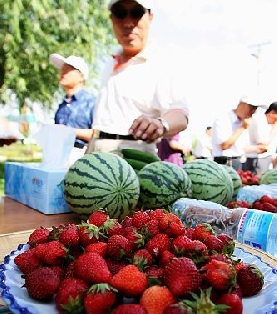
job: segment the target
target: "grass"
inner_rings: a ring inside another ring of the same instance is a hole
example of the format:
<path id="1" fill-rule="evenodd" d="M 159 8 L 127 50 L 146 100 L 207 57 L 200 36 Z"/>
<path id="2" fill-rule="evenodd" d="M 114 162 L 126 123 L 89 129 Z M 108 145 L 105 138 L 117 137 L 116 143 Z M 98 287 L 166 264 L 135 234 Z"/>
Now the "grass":
<path id="1" fill-rule="evenodd" d="M 0 196 L 4 196 L 4 166 L 5 162 L 9 161 L 22 162 L 40 162 L 42 157 L 41 150 L 37 145 L 31 144 L 23 144 L 18 143 L 8 146 L 0 147 Z"/>

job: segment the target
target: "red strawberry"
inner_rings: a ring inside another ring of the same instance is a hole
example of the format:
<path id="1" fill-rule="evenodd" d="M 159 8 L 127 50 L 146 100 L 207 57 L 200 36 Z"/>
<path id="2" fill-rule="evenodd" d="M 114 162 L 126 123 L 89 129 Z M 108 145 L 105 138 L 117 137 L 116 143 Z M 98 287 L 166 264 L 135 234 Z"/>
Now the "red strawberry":
<path id="1" fill-rule="evenodd" d="M 183 303 L 179 302 L 179 303 L 172 304 L 165 308 L 162 314 L 192 314 L 192 312 L 190 308 L 186 307 Z"/>
<path id="2" fill-rule="evenodd" d="M 193 232 L 192 237 L 193 240 L 198 240 L 203 241 L 210 235 L 216 234 L 215 233 L 210 224 L 205 223 L 201 223 L 196 226 Z"/>
<path id="3" fill-rule="evenodd" d="M 25 281 L 25 286 L 30 297 L 42 301 L 47 301 L 51 299 L 57 291 L 59 287 L 60 280 L 56 273 L 49 267 L 41 267 L 34 270 L 26 276 Z"/>
<path id="4" fill-rule="evenodd" d="M 241 289 L 242 295 L 243 297 L 247 297 L 256 295 L 262 288 L 264 284 L 264 276 L 261 271 L 256 265 L 252 264 L 244 263 L 244 265 L 241 265 L 237 272 L 237 282 Z"/>
<path id="5" fill-rule="evenodd" d="M 139 229 L 143 227 L 149 220 L 150 222 L 150 218 L 147 212 L 143 211 L 138 211 L 134 213 L 132 217 L 132 225 Z"/>
<path id="6" fill-rule="evenodd" d="M 150 254 L 148 250 L 144 249 L 140 249 L 140 250 L 135 251 L 133 255 L 132 256 L 132 263 L 137 266 L 141 270 L 143 270 L 145 266 L 149 266 L 152 265 L 153 261 L 152 255 Z"/>
<path id="7" fill-rule="evenodd" d="M 86 291 L 89 287 L 87 283 L 84 281 L 80 279 L 72 278 L 65 278 L 60 284 L 57 292 L 55 298 L 55 302 L 56 306 L 59 311 L 59 313 L 75 313 L 78 309 L 81 313 L 83 309 L 83 301 L 84 295 Z"/>
<path id="8" fill-rule="evenodd" d="M 243 312 L 243 305 L 242 300 L 236 293 L 232 293 L 225 293 L 220 296 L 217 300 L 216 303 L 219 304 L 224 304 L 228 306 L 230 307 L 223 313 L 228 314 L 242 314 Z"/>
<path id="9" fill-rule="evenodd" d="M 123 235 L 119 235 L 115 234 L 116 235 L 113 235 L 108 238 L 107 247 L 107 255 L 114 259 L 119 260 L 123 257 L 129 254 L 131 250 L 131 244 L 129 240 L 125 237 Z"/>
<path id="10" fill-rule="evenodd" d="M 143 235 L 139 233 L 137 228 L 133 226 L 129 226 L 129 227 L 124 228 L 124 232 L 123 235 L 128 239 L 132 250 L 139 248 L 144 246 L 144 241 L 145 243 L 144 237 Z"/>
<path id="11" fill-rule="evenodd" d="M 130 303 L 132 304 L 121 304 L 119 305 L 113 310 L 112 314 L 147 314 L 146 310 L 144 309 L 142 305 L 138 304 L 134 304 Z"/>
<path id="12" fill-rule="evenodd" d="M 113 276 L 110 282 L 111 286 L 118 290 L 120 293 L 126 296 L 136 296 L 142 294 L 145 289 L 147 288 L 148 284 L 147 278 L 145 274 L 139 270 L 137 266 L 133 265 L 127 265 L 118 271 L 118 273 Z"/>
<path id="13" fill-rule="evenodd" d="M 110 280 L 112 275 L 108 268 L 107 264 L 104 258 L 98 254 L 96 253 L 92 253 L 88 252 L 90 253 L 85 253 L 77 258 L 74 263 L 74 274 L 77 278 L 81 279 L 90 283 L 109 283 Z"/>
<path id="14" fill-rule="evenodd" d="M 93 224 L 98 227 L 102 226 L 107 220 L 109 217 L 107 213 L 101 210 L 97 210 L 90 215 L 88 219 L 89 224 Z"/>
<path id="15" fill-rule="evenodd" d="M 85 251 L 86 253 L 91 252 L 97 253 L 102 256 L 104 257 L 107 251 L 107 243 L 105 242 L 99 241 L 101 242 L 92 243 L 87 246 L 86 245 Z"/>
<path id="16" fill-rule="evenodd" d="M 207 247 L 210 253 L 222 253 L 223 251 L 224 243 L 215 235 L 209 235 L 204 241 L 204 243 Z"/>
<path id="17" fill-rule="evenodd" d="M 84 305 L 85 313 L 88 314 L 98 314 L 107 313 L 115 303 L 116 301 L 116 294 L 111 287 L 107 284 L 96 284 L 92 286 L 91 286 L 86 294 L 85 293 L 84 300 Z"/>
<path id="18" fill-rule="evenodd" d="M 120 261 L 112 259 L 107 258 L 104 260 L 106 260 L 108 268 L 112 274 L 113 275 L 115 274 L 121 269 L 127 265 L 125 261 Z"/>
<path id="19" fill-rule="evenodd" d="M 36 248 L 30 248 L 30 249 L 22 253 L 21 253 L 15 257 L 14 262 L 23 274 L 27 274 L 34 270 L 35 269 L 41 266 L 40 260 L 39 259 L 35 253 Z"/>
<path id="20" fill-rule="evenodd" d="M 175 255 L 171 252 L 167 250 L 166 250 L 162 252 L 159 259 L 158 264 L 159 262 L 159 267 L 160 267 L 164 268 L 167 263 L 175 257 L 177 256 Z"/>
<path id="21" fill-rule="evenodd" d="M 222 233 L 220 234 L 217 235 L 217 236 L 223 243 L 223 251 L 224 253 L 229 255 L 230 257 L 233 253 L 235 248 L 235 242 L 233 238 L 226 234 Z"/>
<path id="22" fill-rule="evenodd" d="M 202 277 L 195 264 L 191 259 L 184 257 L 174 258 L 168 262 L 164 269 L 164 282 L 174 295 L 178 297 L 186 296 L 186 295 L 199 289 L 202 281 Z"/>
<path id="23" fill-rule="evenodd" d="M 156 235 L 148 241 L 145 247 L 150 253 L 153 257 L 161 256 L 159 255 L 165 250 L 169 250 L 171 245 L 171 241 L 168 235 L 160 233 Z"/>
<path id="24" fill-rule="evenodd" d="M 160 208 L 152 210 L 148 210 L 148 214 L 151 220 L 158 220 L 158 221 L 163 218 L 166 214 L 165 210 Z"/>
<path id="25" fill-rule="evenodd" d="M 93 243 L 97 242 L 100 236 L 100 231 L 98 227 L 93 225 L 85 224 L 80 224 L 78 230 L 79 235 L 80 243 L 83 247 L 85 247 L 90 244 Z"/>
<path id="26" fill-rule="evenodd" d="M 64 245 L 58 241 L 54 240 L 47 243 L 43 243 L 38 245 L 35 249 L 36 250 L 35 252 L 36 254 L 39 258 L 41 260 L 46 264 L 52 266 L 57 265 L 61 265 L 64 260 L 66 256 L 66 251 Z"/>
<path id="27" fill-rule="evenodd" d="M 229 263 L 227 263 L 213 259 L 211 261 L 206 264 L 200 269 L 201 273 L 203 273 L 203 278 L 213 287 L 217 289 L 222 290 L 230 288 L 234 286 L 236 282 L 236 272 L 234 267 Z"/>
<path id="28" fill-rule="evenodd" d="M 146 310 L 148 314 L 152 314 L 163 313 L 164 309 L 169 305 L 174 303 L 176 302 L 176 298 L 175 297 L 172 293 L 167 287 L 158 285 L 154 285 L 146 289 L 143 293 L 140 299 L 140 303 Z"/>
<path id="29" fill-rule="evenodd" d="M 157 279 L 160 282 L 161 281 L 163 276 L 164 268 L 156 266 L 157 265 L 152 265 L 146 268 L 145 268 L 144 272 L 147 276 L 149 281 L 152 282 L 153 279 L 155 283 Z M 152 285 L 151 282 L 150 285 Z"/>
<path id="30" fill-rule="evenodd" d="M 157 234 L 160 233 L 159 225 L 159 221 L 154 219 L 152 219 L 146 223 L 141 231 L 145 236 L 147 238 L 151 238 Z"/>
<path id="31" fill-rule="evenodd" d="M 159 228 L 165 233 L 172 237 L 176 237 L 185 233 L 185 228 L 182 222 L 178 216 L 172 213 L 167 213 L 169 214 L 165 214 L 159 221 Z"/>
<path id="32" fill-rule="evenodd" d="M 69 224 L 67 228 L 64 229 L 61 233 L 59 237 L 59 241 L 65 245 L 66 247 L 77 246 L 79 243 L 80 237 L 79 239 L 79 234 L 77 226 L 73 224 Z"/>
<path id="33" fill-rule="evenodd" d="M 30 247 L 34 247 L 41 243 L 45 243 L 50 241 L 49 238 L 50 230 L 42 227 L 38 229 L 36 229 L 30 234 L 29 238 L 28 243 L 30 246 Z"/>

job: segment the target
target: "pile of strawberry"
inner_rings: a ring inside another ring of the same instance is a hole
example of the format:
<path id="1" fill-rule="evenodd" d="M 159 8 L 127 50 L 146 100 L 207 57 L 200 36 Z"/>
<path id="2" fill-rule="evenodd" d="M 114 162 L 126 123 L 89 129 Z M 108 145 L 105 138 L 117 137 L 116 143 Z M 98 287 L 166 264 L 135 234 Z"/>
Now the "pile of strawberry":
<path id="1" fill-rule="evenodd" d="M 257 199 L 251 204 L 243 200 L 239 201 L 233 201 L 228 204 L 227 203 L 227 207 L 231 209 L 234 208 L 249 208 L 261 210 L 266 212 L 277 213 L 277 199 L 271 197 L 266 195 L 263 195 L 263 196 Z"/>
<path id="2" fill-rule="evenodd" d="M 30 297 L 43 302 L 54 302 L 58 313 L 115 314 L 162 314 L 195 313 L 199 314 L 228 313 L 241 314 L 243 310 L 242 297 L 254 296 L 263 288 L 264 278 L 260 270 L 255 266 L 236 259 L 233 255 L 235 245 L 233 239 L 225 234 L 216 235 L 209 224 L 201 224 L 194 228 L 185 228 L 178 216 L 160 209 L 138 212 L 120 222 L 111 218 L 103 211 L 95 211 L 87 221 L 78 225 L 66 224 L 48 229 L 42 227 L 34 231 L 29 238 L 29 248 L 15 257 L 14 262 L 25 277 L 25 287 Z"/>
<path id="3" fill-rule="evenodd" d="M 241 179 L 243 185 L 259 185 L 260 178 L 259 177 L 257 174 L 255 174 L 248 170 L 244 171 L 242 170 L 238 170 L 237 172 L 239 175 Z"/>

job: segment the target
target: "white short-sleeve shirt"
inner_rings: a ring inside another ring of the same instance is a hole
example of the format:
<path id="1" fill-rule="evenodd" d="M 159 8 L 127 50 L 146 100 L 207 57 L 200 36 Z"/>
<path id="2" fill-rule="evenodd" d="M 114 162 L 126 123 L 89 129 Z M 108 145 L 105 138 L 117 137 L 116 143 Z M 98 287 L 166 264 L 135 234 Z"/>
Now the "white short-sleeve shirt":
<path id="1" fill-rule="evenodd" d="M 238 119 L 237 116 L 233 110 L 228 111 L 230 112 L 223 114 L 214 121 L 212 129 L 213 129 L 212 136 L 212 151 L 213 157 L 219 156 L 236 157 L 244 155 L 244 147 L 248 140 L 248 135 L 246 130 L 242 133 L 238 139 L 229 149 L 223 150 L 221 149 L 220 145 L 228 139 L 242 124 L 241 120 Z"/>
<path id="2" fill-rule="evenodd" d="M 122 69 L 114 70 L 116 62 L 115 58 L 111 58 L 104 73 L 101 84 L 97 101 L 94 112 L 93 129 L 99 130 L 107 133 L 127 135 L 128 131 L 134 120 L 142 114 L 148 115 L 151 117 L 159 117 L 171 109 L 181 109 L 185 110 L 188 117 L 188 108 L 184 93 L 184 87 L 181 80 L 182 72 L 178 73 L 171 65 L 168 57 L 155 47 L 150 44 L 145 50 L 130 60 Z"/>

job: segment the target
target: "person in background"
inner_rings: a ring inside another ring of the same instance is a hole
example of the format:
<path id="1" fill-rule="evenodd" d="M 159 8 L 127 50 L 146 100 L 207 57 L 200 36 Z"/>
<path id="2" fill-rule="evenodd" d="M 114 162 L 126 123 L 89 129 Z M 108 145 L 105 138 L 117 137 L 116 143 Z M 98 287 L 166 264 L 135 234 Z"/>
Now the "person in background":
<path id="1" fill-rule="evenodd" d="M 170 58 L 149 39 L 149 33 L 154 14 L 152 0 L 110 0 L 108 6 L 115 36 L 121 48 L 109 59 L 102 81 L 94 113 L 93 129 L 99 131 L 99 137 L 91 140 L 87 151 L 118 152 L 122 148 L 129 147 L 156 154 L 156 143 L 162 138 L 170 138 L 187 128 L 188 118 L 188 109 L 183 91 L 184 87 L 180 78 L 179 69 L 174 67 Z"/>
<path id="2" fill-rule="evenodd" d="M 205 132 L 199 136 L 197 137 L 194 151 L 193 153 L 197 159 L 211 159 L 212 157 L 212 128 L 211 126 L 207 126 Z"/>
<path id="3" fill-rule="evenodd" d="M 231 166 L 236 170 L 241 170 L 242 166 L 241 159 L 244 154 L 244 148 L 247 142 L 247 130 L 251 124 L 252 116 L 256 111 L 258 107 L 264 107 L 256 93 L 242 96 L 239 101 L 235 109 L 232 109 L 215 119 L 212 128 L 213 129 L 212 136 L 212 152 L 214 161 L 220 164 L 227 164 Z"/>
<path id="4" fill-rule="evenodd" d="M 249 143 L 245 146 L 246 156 L 246 161 L 244 169 L 260 175 L 270 168 L 272 165 L 272 159 L 274 155 L 276 147 L 277 141 L 276 137 L 277 107 L 277 102 L 272 102 L 265 112 L 255 113 L 252 118 L 252 122 L 248 130 L 249 136 Z"/>
<path id="5" fill-rule="evenodd" d="M 165 161 L 173 163 L 177 165 L 182 166 L 184 163 L 184 156 L 186 155 L 187 151 L 185 147 L 181 144 L 179 140 L 180 135 L 179 133 L 174 136 L 170 138 L 164 138 L 160 140 L 157 144 L 158 155 L 162 161 Z"/>
<path id="6" fill-rule="evenodd" d="M 85 87 L 85 81 L 88 77 L 89 72 L 89 68 L 84 59 L 80 57 L 72 55 L 66 58 L 58 54 L 51 54 L 49 58 L 50 62 L 57 68 L 60 70 L 60 74 L 59 83 L 65 92 L 65 95 L 55 114 L 54 120 L 55 124 L 65 125 L 73 128 L 76 134 L 76 138 L 73 149 L 69 158 L 69 162 L 72 163 L 79 158 L 83 156 L 87 148 L 88 142 L 93 135 L 93 131 L 91 127 L 93 122 L 93 113 L 95 102 L 95 96 L 87 91 Z"/>

